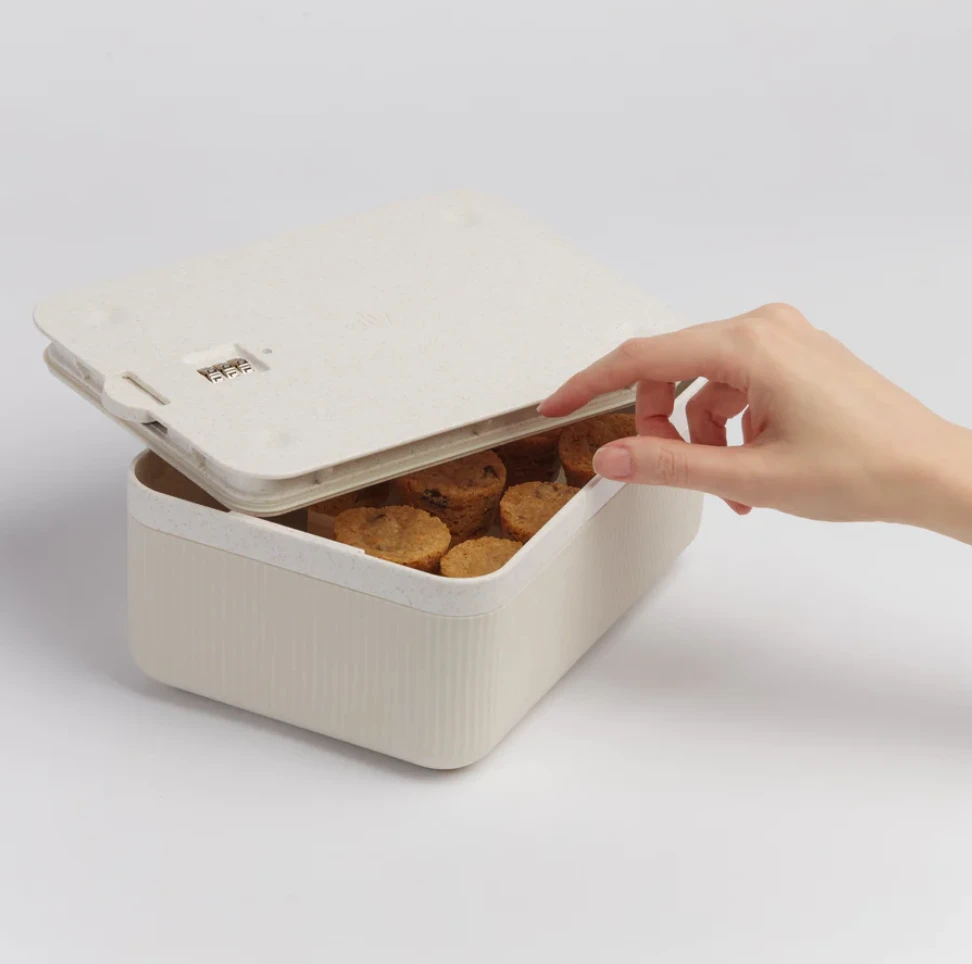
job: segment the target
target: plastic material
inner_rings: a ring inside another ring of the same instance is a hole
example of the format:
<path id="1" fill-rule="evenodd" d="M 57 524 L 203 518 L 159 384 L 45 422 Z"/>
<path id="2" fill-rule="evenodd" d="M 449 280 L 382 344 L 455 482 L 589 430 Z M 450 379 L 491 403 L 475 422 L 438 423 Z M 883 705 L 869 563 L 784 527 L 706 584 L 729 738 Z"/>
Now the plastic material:
<path id="1" fill-rule="evenodd" d="M 192 539 L 196 542 L 438 615 L 478 615 L 504 605 L 561 551 L 566 542 L 618 492 L 622 484 L 596 478 L 558 513 L 557 524 L 545 527 L 499 571 L 477 579 L 452 580 L 368 556 L 360 549 L 334 542 L 322 543 L 321 536 L 283 528 L 276 522 L 234 512 L 214 512 L 205 504 L 192 504 L 167 494 L 180 485 L 178 474 L 154 455 L 147 454 L 135 464 L 133 481 L 129 489 L 129 516 L 153 529 Z"/>
<path id="2" fill-rule="evenodd" d="M 593 480 L 501 569 L 484 577 L 456 581 L 406 569 L 301 530 L 301 505 L 548 428 L 535 404 L 569 374 L 626 338 L 681 327 L 674 314 L 505 203 L 466 193 L 400 204 L 321 228 L 55 298 L 37 307 L 35 321 L 52 340 L 44 356 L 55 374 L 151 446 L 131 467 L 129 490 L 130 643 L 137 663 L 159 681 L 429 767 L 456 768 L 480 759 L 666 570 L 697 532 L 703 500 L 697 493 Z M 633 393 L 624 390 L 597 400 L 571 418 L 626 407 Z M 676 406 L 676 424 L 684 421 L 684 395 Z"/>
<path id="3" fill-rule="evenodd" d="M 319 557 L 320 572 L 333 560 L 348 560 L 343 547 L 329 541 L 209 507 L 145 487 L 145 461 L 135 464 L 130 479 L 132 514 L 129 527 L 130 641 L 135 659 L 145 673 L 165 683 L 428 767 L 453 768 L 470 764 L 488 753 L 610 625 L 656 582 L 695 535 L 701 518 L 702 496 L 688 491 L 630 486 L 618 488 L 595 513 L 560 513 L 546 527 L 563 541 L 541 567 L 511 565 L 489 576 L 457 581 L 420 573 L 399 583 L 417 590 L 408 604 L 388 599 L 389 564 L 362 555 L 360 590 L 312 576 L 313 559 L 294 564 L 306 550 Z M 202 542 L 201 515 L 240 531 L 235 551 Z M 149 526 L 145 505 L 164 501 L 154 520 L 165 519 L 166 532 Z M 442 614 L 455 600 L 464 600 L 465 615 Z M 489 587 L 504 580 L 513 591 L 498 598 Z M 254 530 L 264 534 L 262 547 L 252 540 Z"/>
<path id="4" fill-rule="evenodd" d="M 685 324 L 675 314 L 507 203 L 467 192 L 402 203 L 277 239 L 52 298 L 35 308 L 35 322 L 51 339 L 47 362 L 58 376 L 142 437 L 150 447 L 225 505 L 257 515 L 275 514 L 420 467 L 454 458 L 550 426 L 536 414 L 535 404 L 568 375 L 631 336 L 670 330 Z M 630 391 L 600 398 L 572 418 L 629 405 Z M 212 381 L 205 373 L 218 365 L 238 375 Z M 247 361 L 249 374 L 238 374 L 237 358 Z"/>

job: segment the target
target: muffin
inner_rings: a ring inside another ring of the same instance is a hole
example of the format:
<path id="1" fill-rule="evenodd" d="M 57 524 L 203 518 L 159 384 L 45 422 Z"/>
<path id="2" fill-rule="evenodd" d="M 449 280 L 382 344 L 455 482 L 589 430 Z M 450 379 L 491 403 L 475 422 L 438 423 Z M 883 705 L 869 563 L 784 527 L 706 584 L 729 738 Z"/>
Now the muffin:
<path id="1" fill-rule="evenodd" d="M 574 424 L 563 430 L 559 440 L 559 454 L 567 482 L 573 486 L 582 487 L 594 478 L 593 457 L 598 449 L 609 442 L 636 435 L 635 415 L 630 413 L 615 413 L 597 416 Z"/>
<path id="2" fill-rule="evenodd" d="M 440 571 L 443 576 L 454 578 L 467 578 L 485 575 L 501 568 L 523 545 L 519 542 L 489 536 L 466 541 L 450 549 L 441 560 Z"/>
<path id="3" fill-rule="evenodd" d="M 511 486 L 530 481 L 551 481 L 556 477 L 559 468 L 558 453 L 558 441 L 562 430 L 558 429 L 553 431 L 538 434 L 504 444 L 496 449 L 507 470 L 507 485 Z"/>
<path id="4" fill-rule="evenodd" d="M 578 488 L 558 483 L 542 482 L 528 482 L 509 488 L 500 502 L 500 521 L 503 534 L 513 540 L 525 542 L 538 532 L 542 526 L 578 492 Z"/>
<path id="5" fill-rule="evenodd" d="M 500 497 L 506 485 L 506 468 L 496 452 L 486 451 L 408 475 L 396 480 L 394 487 L 394 500 L 432 513 L 444 521 L 452 534 L 455 543 L 484 534 L 492 526 Z"/>
<path id="6" fill-rule="evenodd" d="M 310 506 L 308 512 L 334 517 L 351 508 L 370 507 L 382 506 L 388 499 L 389 485 L 385 482 L 362 489 L 346 493 Z"/>
<path id="7" fill-rule="evenodd" d="M 370 555 L 426 572 L 435 572 L 450 543 L 450 532 L 441 520 L 421 510 L 406 506 L 352 508 L 338 515 L 334 522 L 334 538 L 339 542 L 360 548 Z"/>
<path id="8" fill-rule="evenodd" d="M 389 486 L 388 482 L 347 493 L 312 505 L 305 510 L 306 524 L 306 531 L 322 537 L 333 537 L 335 517 L 352 508 L 377 507 L 384 505 L 388 498 Z"/>

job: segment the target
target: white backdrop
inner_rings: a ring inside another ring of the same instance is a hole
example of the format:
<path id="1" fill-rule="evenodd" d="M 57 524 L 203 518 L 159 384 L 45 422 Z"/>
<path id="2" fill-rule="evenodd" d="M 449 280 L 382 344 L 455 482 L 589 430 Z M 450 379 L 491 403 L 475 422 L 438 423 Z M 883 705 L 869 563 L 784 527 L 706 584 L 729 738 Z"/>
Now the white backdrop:
<path id="1" fill-rule="evenodd" d="M 694 319 L 726 316 L 770 300 L 787 299 L 943 414 L 972 425 L 969 391 L 972 128 L 969 6 L 954 0 L 543 2 L 165 3 L 15 1 L 0 13 L 0 304 L 5 358 L 0 416 L 0 960 L 33 962 L 578 961 L 750 964 L 964 962 L 972 956 L 972 555 L 967 547 L 890 526 L 823 526 L 760 512 L 742 520 L 712 501 L 701 536 L 666 583 L 619 624 L 503 746 L 478 767 L 449 775 L 424 772 L 146 682 L 125 655 L 123 478 L 136 443 L 47 376 L 29 314 L 35 300 L 64 288 L 428 191 L 465 185 L 509 196 Z"/>

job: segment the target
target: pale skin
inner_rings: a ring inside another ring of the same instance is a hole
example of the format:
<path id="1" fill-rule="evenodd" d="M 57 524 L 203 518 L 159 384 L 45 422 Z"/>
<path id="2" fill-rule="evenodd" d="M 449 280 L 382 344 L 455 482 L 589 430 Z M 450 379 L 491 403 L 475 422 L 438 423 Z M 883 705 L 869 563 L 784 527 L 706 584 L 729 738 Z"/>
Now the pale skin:
<path id="1" fill-rule="evenodd" d="M 768 507 L 807 518 L 832 521 L 882 521 L 918 526 L 972 544 L 972 432 L 943 419 L 861 361 L 834 338 L 812 326 L 792 305 L 771 304 L 731 319 L 704 324 L 652 338 L 632 339 L 573 377 L 540 405 L 539 412 L 547 417 L 565 417 L 595 397 L 637 383 L 637 437 L 610 443 L 596 453 L 594 467 L 600 476 L 621 481 L 696 489 L 722 498 L 741 516 L 755 507 Z M 700 378 L 708 380 L 686 406 L 691 441 L 684 441 L 671 423 L 676 382 Z M 727 446 L 726 425 L 740 416 L 744 444 Z"/>

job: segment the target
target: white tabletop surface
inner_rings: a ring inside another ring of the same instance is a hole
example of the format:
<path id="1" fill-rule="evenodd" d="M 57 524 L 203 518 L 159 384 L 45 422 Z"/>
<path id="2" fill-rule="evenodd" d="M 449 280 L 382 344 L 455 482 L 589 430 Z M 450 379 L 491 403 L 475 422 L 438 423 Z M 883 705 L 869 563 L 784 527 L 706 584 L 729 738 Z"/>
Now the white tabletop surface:
<path id="1" fill-rule="evenodd" d="M 52 2 L 20 5 L 0 33 L 0 305 L 4 338 L 0 449 L 0 954 L 2 962 L 585 962 L 890 964 L 972 959 L 972 549 L 923 533 L 881 526 L 824 526 L 761 512 L 741 520 L 713 501 L 699 537 L 664 584 L 623 619 L 488 759 L 465 772 L 430 773 L 145 681 L 125 652 L 124 473 L 137 444 L 46 375 L 29 315 L 33 302 L 60 289 L 440 188 L 468 186 L 509 196 L 694 319 L 727 314 L 786 298 L 943 414 L 971 425 L 969 267 L 972 257 L 972 137 L 967 6 L 956 3 L 531 3 L 295 4 L 132 4 Z"/>

